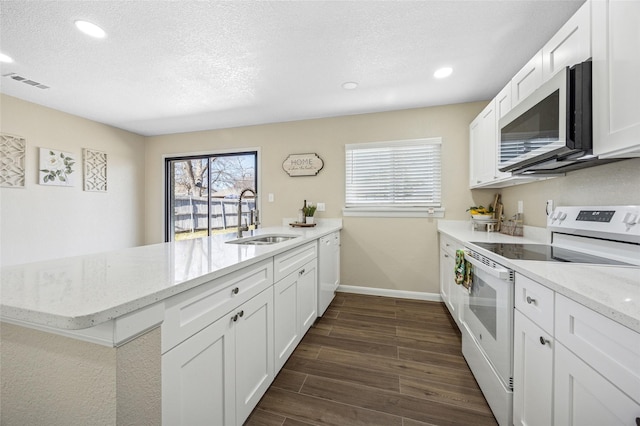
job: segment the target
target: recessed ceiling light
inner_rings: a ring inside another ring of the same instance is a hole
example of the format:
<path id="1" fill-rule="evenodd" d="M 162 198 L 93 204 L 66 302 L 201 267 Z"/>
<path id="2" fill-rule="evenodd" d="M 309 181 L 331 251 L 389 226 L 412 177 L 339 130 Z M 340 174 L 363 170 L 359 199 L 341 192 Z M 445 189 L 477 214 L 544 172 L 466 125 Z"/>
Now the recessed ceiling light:
<path id="1" fill-rule="evenodd" d="M 96 25 L 87 21 L 77 20 L 75 23 L 76 27 L 82 32 L 92 37 L 98 38 L 102 38 L 106 37 L 106 33 L 103 29 Z"/>
<path id="2" fill-rule="evenodd" d="M 13 58 L 5 54 L 1 53 L 0 54 L 0 62 L 5 63 L 10 63 L 14 62 Z"/>
<path id="3" fill-rule="evenodd" d="M 434 72 L 434 77 L 437 78 L 442 79 L 440 78 L 445 78 L 451 75 L 453 70 L 449 67 L 444 67 L 439 69 Z"/>
<path id="4" fill-rule="evenodd" d="M 352 90 L 357 88 L 358 87 L 358 83 L 356 82 L 346 82 L 342 84 L 342 88 L 346 90 Z"/>

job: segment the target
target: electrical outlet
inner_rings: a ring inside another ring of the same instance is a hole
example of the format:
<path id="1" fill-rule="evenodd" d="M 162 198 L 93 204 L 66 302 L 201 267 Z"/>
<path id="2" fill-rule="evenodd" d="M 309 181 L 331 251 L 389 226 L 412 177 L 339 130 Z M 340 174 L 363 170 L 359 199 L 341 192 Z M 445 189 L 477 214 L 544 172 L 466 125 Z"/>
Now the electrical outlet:
<path id="1" fill-rule="evenodd" d="M 521 199 L 519 202 L 518 200 L 517 213 L 523 214 L 524 212 L 523 206 L 523 202 Z"/>
<path id="2" fill-rule="evenodd" d="M 268 196 L 268 202 L 274 202 L 274 195 L 273 193 L 269 193 Z"/>
<path id="3" fill-rule="evenodd" d="M 319 203 L 321 202 L 317 203 L 317 210 L 320 212 L 325 211 L 325 203 Z"/>

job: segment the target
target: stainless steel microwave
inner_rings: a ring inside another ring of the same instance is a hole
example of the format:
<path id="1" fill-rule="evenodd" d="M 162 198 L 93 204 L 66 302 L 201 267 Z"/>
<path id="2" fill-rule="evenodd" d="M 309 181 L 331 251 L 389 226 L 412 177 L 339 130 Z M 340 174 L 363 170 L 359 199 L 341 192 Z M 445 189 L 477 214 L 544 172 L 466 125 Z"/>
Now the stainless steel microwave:
<path id="1" fill-rule="evenodd" d="M 568 171 L 592 166 L 610 161 L 599 160 L 592 155 L 592 91 L 591 62 L 587 61 L 561 70 L 500 119 L 499 171 L 517 174 L 556 174 Z"/>

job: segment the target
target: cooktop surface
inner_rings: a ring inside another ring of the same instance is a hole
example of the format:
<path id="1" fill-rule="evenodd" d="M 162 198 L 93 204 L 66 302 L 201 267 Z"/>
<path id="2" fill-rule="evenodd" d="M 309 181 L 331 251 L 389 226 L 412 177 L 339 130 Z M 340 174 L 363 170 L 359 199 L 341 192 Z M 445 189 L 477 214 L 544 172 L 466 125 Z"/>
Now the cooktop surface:
<path id="1" fill-rule="evenodd" d="M 553 261 L 575 263 L 614 265 L 628 265 L 630 264 L 572 250 L 541 244 L 496 243 L 478 242 L 471 242 L 476 245 L 508 259 L 546 261 Z"/>

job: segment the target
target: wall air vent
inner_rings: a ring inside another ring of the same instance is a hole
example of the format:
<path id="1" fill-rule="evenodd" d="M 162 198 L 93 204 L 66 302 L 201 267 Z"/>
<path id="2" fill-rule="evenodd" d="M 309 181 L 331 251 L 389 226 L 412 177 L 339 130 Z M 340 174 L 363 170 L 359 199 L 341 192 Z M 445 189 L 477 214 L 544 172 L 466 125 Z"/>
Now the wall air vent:
<path id="1" fill-rule="evenodd" d="M 21 82 L 40 89 L 48 89 L 49 87 L 38 82 L 16 74 L 17 73 L 8 73 L 3 75 L 3 77 L 8 77 L 16 81 Z"/>

